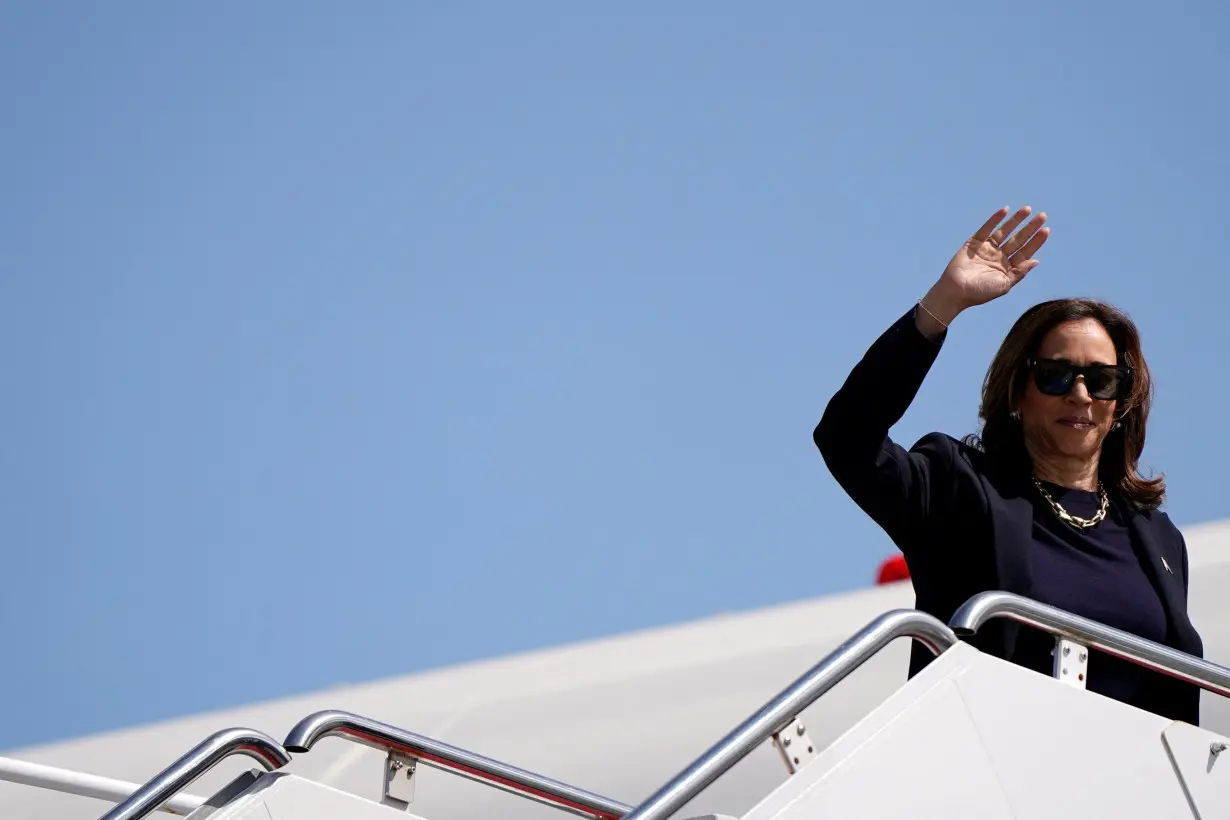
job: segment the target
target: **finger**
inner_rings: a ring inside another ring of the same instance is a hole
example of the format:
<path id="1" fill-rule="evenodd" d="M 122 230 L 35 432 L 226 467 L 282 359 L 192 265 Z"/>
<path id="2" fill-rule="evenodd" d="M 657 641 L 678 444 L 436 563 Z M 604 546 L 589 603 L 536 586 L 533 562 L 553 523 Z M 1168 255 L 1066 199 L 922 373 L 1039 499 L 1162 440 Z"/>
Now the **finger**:
<path id="1" fill-rule="evenodd" d="M 972 239 L 978 243 L 985 242 L 1009 211 L 1009 206 L 1004 206 L 998 210 L 973 234 Z"/>
<path id="2" fill-rule="evenodd" d="M 1034 255 L 1043 245 L 1049 237 L 1050 229 L 1042 226 L 1019 251 L 1009 255 L 1010 261 L 1016 266 L 1032 259 Z"/>
<path id="3" fill-rule="evenodd" d="M 1032 211 L 1029 206 L 1023 206 L 1002 226 L 991 234 L 991 238 L 998 243 L 1008 238 L 1026 218 L 1028 218 Z"/>
<path id="4" fill-rule="evenodd" d="M 1019 231 L 1001 245 L 1001 249 L 1006 256 L 1011 256 L 1023 248 L 1036 234 L 1046 221 L 1046 213 L 1040 213 L 1035 216 Z"/>
<path id="5" fill-rule="evenodd" d="M 1011 282 L 1010 287 L 1015 287 L 1025 278 L 1027 274 L 1035 268 L 1039 264 L 1038 260 L 1025 260 L 1021 265 L 1012 267 L 1007 272 Z"/>
<path id="6" fill-rule="evenodd" d="M 1023 278 L 1039 264 L 1039 260 L 1033 259 L 1028 259 L 1013 268 L 1017 283 Z"/>

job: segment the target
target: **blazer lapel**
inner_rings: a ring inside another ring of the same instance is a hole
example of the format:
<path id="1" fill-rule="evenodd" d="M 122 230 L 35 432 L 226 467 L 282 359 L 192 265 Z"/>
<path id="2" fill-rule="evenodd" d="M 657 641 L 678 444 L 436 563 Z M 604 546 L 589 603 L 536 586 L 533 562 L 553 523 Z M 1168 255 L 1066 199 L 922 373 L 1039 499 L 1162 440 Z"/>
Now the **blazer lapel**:
<path id="1" fill-rule="evenodd" d="M 991 514 L 998 586 L 1001 590 L 1029 596 L 1032 585 L 1030 558 L 1033 530 L 1033 507 L 1029 498 L 1022 493 L 1023 485 L 1018 481 L 1008 486 L 1002 486 L 997 494 L 988 497 L 999 496 L 999 504 L 992 504 Z"/>
<path id="2" fill-rule="evenodd" d="M 1182 630 L 1181 622 L 1185 622 L 1186 605 L 1184 599 L 1183 581 L 1177 573 L 1182 571 L 1171 565 L 1153 525 L 1155 520 L 1146 513 L 1120 508 L 1124 510 L 1133 543 L 1146 574 L 1158 595 L 1165 610 L 1170 633 L 1174 635 Z"/>
<path id="3" fill-rule="evenodd" d="M 1029 498 L 1021 495 L 1021 484 L 1014 482 L 987 496 L 994 500 L 991 505 L 991 520 L 998 589 L 1031 598 L 1032 580 L 1030 556 L 1032 541 L 1033 506 Z M 1018 622 L 1005 620 L 998 623 L 998 640 L 1001 644 L 1000 657 L 1008 660 L 1012 658 L 1020 628 Z"/>

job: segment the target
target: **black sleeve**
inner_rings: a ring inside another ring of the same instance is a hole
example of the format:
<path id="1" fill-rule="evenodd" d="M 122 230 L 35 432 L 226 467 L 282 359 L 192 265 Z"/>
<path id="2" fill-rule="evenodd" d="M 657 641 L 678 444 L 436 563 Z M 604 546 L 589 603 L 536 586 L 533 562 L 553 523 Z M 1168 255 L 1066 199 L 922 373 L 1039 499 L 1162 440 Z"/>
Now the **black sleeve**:
<path id="1" fill-rule="evenodd" d="M 876 340 L 829 403 L 812 437 L 833 476 L 850 497 L 908 554 L 926 522 L 952 495 L 953 463 L 957 453 L 955 441 L 943 434 L 929 434 L 908 451 L 890 439 L 889 430 L 904 415 L 940 350 L 940 343 L 929 340 L 917 329 L 912 309 Z"/>

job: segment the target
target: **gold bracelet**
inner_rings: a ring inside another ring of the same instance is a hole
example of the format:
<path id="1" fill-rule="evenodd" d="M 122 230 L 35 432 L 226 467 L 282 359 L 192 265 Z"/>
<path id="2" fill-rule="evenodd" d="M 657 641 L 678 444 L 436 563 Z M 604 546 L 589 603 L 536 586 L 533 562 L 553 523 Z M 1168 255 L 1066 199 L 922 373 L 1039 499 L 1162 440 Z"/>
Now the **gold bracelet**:
<path id="1" fill-rule="evenodd" d="M 932 318 L 946 329 L 950 326 L 933 313 L 923 304 L 922 300 L 918 300 L 917 305 Z"/>

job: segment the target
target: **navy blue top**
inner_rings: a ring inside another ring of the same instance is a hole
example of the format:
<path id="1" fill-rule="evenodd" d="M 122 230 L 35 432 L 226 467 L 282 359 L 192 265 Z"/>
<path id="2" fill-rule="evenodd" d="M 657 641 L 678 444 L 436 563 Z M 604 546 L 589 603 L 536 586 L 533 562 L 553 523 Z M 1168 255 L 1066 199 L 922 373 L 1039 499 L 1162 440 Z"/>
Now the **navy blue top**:
<path id="1" fill-rule="evenodd" d="M 1167 636 L 1167 618 L 1160 599 L 1140 563 L 1122 512 L 1112 503 L 1105 518 L 1097 526 L 1081 530 L 1062 521 L 1044 498 L 1036 491 L 1032 494 L 1034 509 L 1031 562 L 1033 580 L 1032 597 L 1040 601 L 1163 644 Z M 1090 654 L 1086 689 L 1144 708 L 1148 701 L 1147 684 L 1150 671 L 1096 651 Z M 1047 674 L 1052 674 L 1054 637 L 1023 626 L 1012 661 Z M 1043 482 L 1047 491 L 1069 514 L 1088 519 L 1101 507 L 1098 493 L 1069 489 Z"/>

